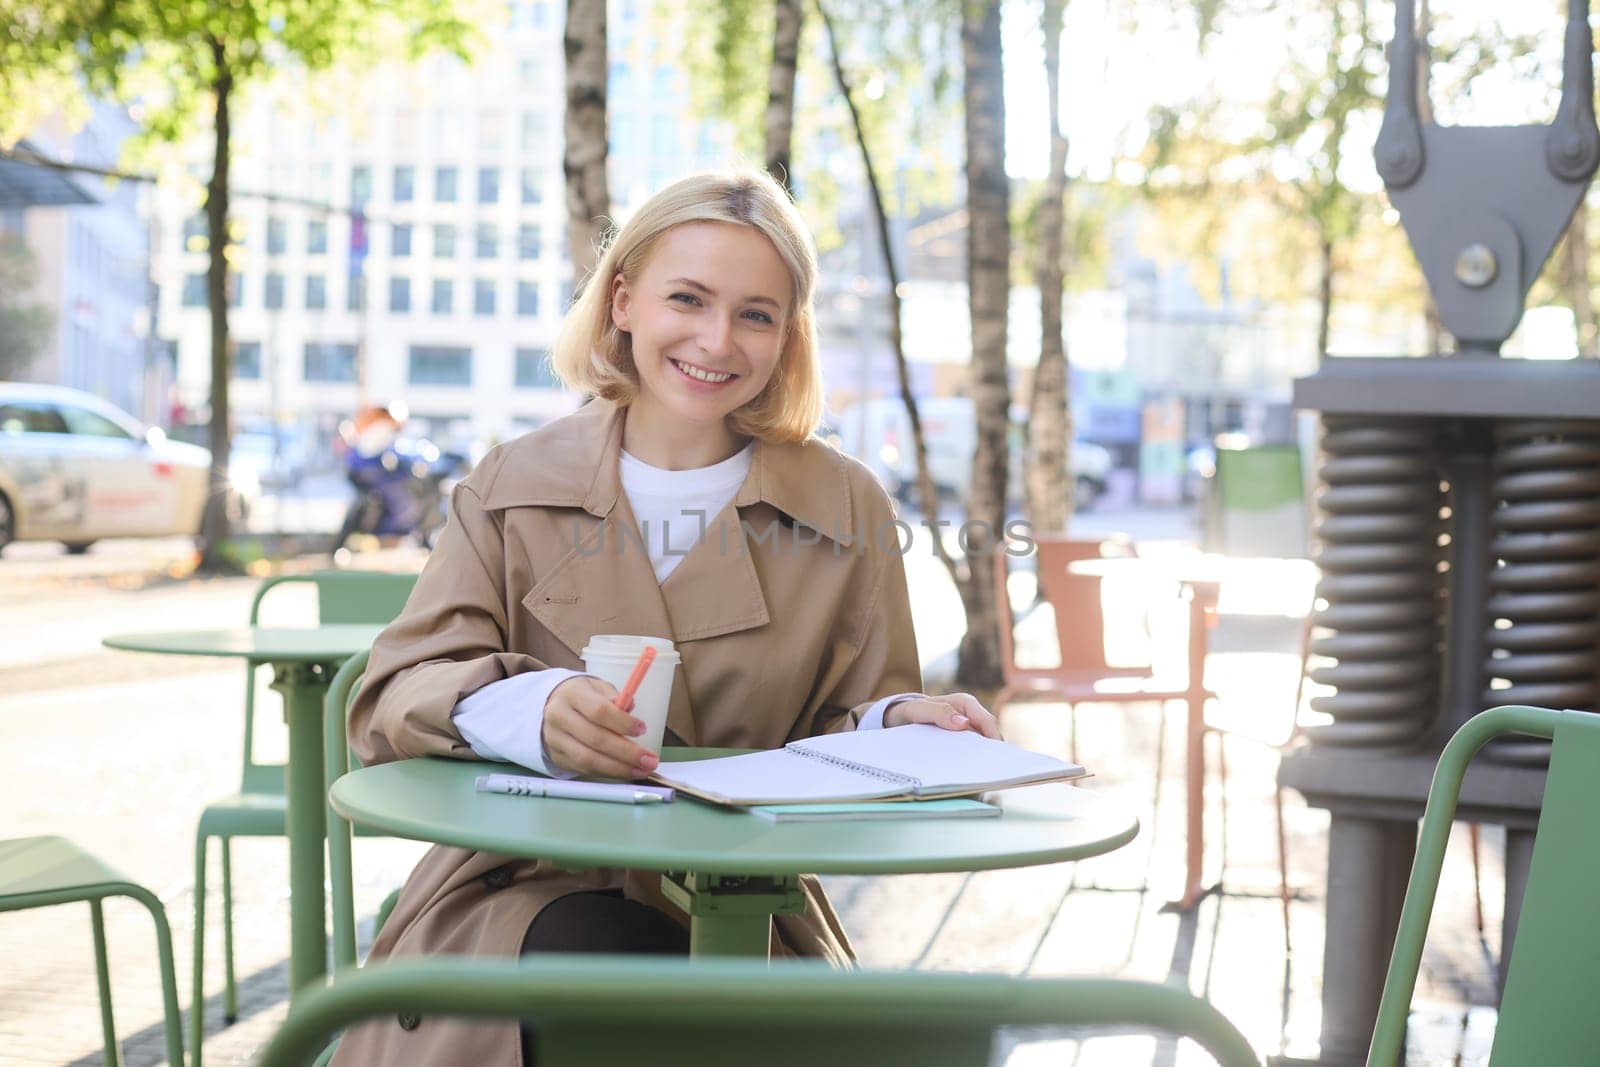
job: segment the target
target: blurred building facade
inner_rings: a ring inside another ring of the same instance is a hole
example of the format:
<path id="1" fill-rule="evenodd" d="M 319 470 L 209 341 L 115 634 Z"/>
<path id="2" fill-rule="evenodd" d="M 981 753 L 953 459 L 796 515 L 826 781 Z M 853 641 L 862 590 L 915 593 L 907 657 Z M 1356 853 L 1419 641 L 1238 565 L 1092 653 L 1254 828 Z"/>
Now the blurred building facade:
<path id="1" fill-rule="evenodd" d="M 471 67 L 444 56 L 377 71 L 335 107 L 290 104 L 304 89 L 292 83 L 250 107 L 236 122 L 232 313 L 234 425 L 298 422 L 326 443 L 334 426 L 360 403 L 404 399 L 420 429 L 453 446 L 499 441 L 568 411 L 578 402 L 552 378 L 546 360 L 573 284 L 564 226 L 562 6 L 557 0 L 511 0 L 504 27 L 491 27 Z M 661 184 L 724 158 L 725 134 L 691 117 L 686 83 L 640 0 L 613 0 L 610 16 L 610 189 L 619 219 Z M 178 361 L 178 402 L 192 410 L 204 407 L 210 378 L 209 326 L 205 307 L 206 233 L 198 199 L 168 190 L 157 214 L 161 333 Z M 201 185 L 209 169 L 210 140 L 200 137 L 190 170 Z"/>
<path id="2" fill-rule="evenodd" d="M 44 306 L 52 315 L 53 327 L 42 350 L 20 375 L 27 380 L 65 385 L 94 393 L 146 420 L 156 413 L 146 407 L 152 388 L 167 380 L 168 370 L 152 360 L 148 334 L 150 301 L 147 228 L 140 211 L 140 184 L 105 180 L 85 171 L 70 173 L 31 168 L 37 181 L 53 183 L 65 196 L 44 189 L 41 203 L 14 206 L 0 214 L 0 226 L 21 239 L 34 260 L 35 278 L 31 302 Z M 100 169 L 115 169 L 124 144 L 136 130 L 125 111 L 110 105 L 93 103 L 86 122 L 74 129 L 62 116 L 53 116 L 31 132 L 19 147 L 50 159 Z"/>

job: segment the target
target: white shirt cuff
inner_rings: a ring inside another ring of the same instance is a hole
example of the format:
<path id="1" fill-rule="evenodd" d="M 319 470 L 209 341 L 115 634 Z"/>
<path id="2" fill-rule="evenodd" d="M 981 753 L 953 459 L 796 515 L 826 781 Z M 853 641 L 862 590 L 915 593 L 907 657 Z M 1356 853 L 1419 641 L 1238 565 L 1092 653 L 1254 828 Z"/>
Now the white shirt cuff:
<path id="1" fill-rule="evenodd" d="M 518 674 L 487 685 L 459 700 L 452 712 L 453 725 L 477 755 L 483 759 L 515 763 L 554 778 L 575 778 L 577 774 L 559 767 L 550 760 L 542 745 L 542 722 L 546 703 L 555 688 L 570 678 L 584 676 L 584 672 L 559 667 Z"/>
<path id="2" fill-rule="evenodd" d="M 924 699 L 926 695 L 919 693 L 906 693 L 885 697 L 873 703 L 863 715 L 856 728 L 857 730 L 880 729 L 884 727 L 884 718 L 888 709 L 895 704 L 908 699 Z"/>

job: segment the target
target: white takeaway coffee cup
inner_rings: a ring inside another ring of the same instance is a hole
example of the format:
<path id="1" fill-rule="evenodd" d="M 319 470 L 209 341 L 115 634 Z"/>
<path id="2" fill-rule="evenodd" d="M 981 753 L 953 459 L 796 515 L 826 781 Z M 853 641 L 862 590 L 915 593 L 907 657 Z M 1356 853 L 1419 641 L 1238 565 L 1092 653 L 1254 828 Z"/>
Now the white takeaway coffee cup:
<path id="1" fill-rule="evenodd" d="M 610 683 L 620 691 L 625 685 L 645 647 L 650 646 L 656 648 L 656 655 L 635 693 L 631 714 L 645 723 L 646 731 L 632 740 L 658 755 L 662 747 L 674 675 L 680 659 L 670 639 L 632 635 L 593 635 L 581 652 L 586 672 Z"/>

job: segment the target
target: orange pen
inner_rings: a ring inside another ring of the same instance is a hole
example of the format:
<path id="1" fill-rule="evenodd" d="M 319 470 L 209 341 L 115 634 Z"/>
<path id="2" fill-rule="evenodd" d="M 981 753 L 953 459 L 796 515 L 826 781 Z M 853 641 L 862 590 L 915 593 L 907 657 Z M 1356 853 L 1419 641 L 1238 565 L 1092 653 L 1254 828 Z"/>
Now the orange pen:
<path id="1" fill-rule="evenodd" d="M 634 695 L 657 654 L 655 646 L 647 646 L 643 650 L 629 677 L 614 703 L 621 711 L 630 712 L 633 705 Z"/>

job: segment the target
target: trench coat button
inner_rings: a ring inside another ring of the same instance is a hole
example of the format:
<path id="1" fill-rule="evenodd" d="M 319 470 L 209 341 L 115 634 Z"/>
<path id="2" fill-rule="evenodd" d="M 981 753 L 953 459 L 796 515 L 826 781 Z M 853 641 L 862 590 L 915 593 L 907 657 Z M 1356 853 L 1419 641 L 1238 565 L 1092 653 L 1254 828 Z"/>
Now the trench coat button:
<path id="1" fill-rule="evenodd" d="M 513 879 L 512 872 L 506 867 L 498 867 L 488 872 L 482 876 L 483 883 L 489 891 L 499 891 L 511 886 Z"/>
<path id="2" fill-rule="evenodd" d="M 402 1013 L 397 1015 L 397 1021 L 402 1030 L 409 1032 L 417 1029 L 420 1025 L 421 1021 L 421 1017 L 413 1014 Z"/>

